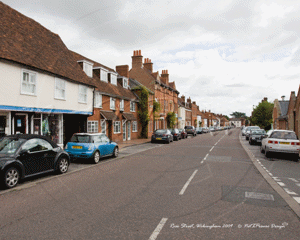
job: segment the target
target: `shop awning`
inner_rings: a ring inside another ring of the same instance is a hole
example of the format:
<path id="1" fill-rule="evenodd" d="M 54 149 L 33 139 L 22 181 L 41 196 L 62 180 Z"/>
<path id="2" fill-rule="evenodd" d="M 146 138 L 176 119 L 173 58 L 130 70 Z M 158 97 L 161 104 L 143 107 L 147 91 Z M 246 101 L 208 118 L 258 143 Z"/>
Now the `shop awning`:
<path id="1" fill-rule="evenodd" d="M 112 111 L 100 111 L 100 115 L 106 120 L 114 120 L 112 121 L 116 120 L 119 120 L 118 116 Z"/>
<path id="2" fill-rule="evenodd" d="M 135 121 L 138 119 L 131 113 L 123 113 L 123 118 L 126 120 L 131 121 Z"/>

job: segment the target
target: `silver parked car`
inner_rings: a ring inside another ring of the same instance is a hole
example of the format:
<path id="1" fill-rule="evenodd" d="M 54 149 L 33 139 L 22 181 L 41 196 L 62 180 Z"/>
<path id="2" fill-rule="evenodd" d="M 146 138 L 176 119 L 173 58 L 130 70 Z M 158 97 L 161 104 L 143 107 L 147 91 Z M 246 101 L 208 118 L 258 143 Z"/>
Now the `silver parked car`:
<path id="1" fill-rule="evenodd" d="M 262 140 L 261 151 L 263 153 L 265 153 L 266 157 L 270 157 L 270 153 L 278 152 L 281 153 L 288 153 L 297 155 L 297 160 L 299 156 L 300 144 L 300 143 L 294 131 L 286 130 L 271 130 L 267 132 L 267 137 Z"/>
<path id="2" fill-rule="evenodd" d="M 250 130 L 256 129 L 260 129 L 260 127 L 256 126 L 251 126 L 247 127 L 245 132 L 246 140 L 249 140 Z"/>

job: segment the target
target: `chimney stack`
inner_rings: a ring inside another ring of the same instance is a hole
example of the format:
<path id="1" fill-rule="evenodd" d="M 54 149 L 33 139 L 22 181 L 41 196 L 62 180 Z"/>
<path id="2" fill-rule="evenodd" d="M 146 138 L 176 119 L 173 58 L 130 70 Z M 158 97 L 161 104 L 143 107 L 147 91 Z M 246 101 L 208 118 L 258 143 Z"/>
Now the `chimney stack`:
<path id="1" fill-rule="evenodd" d="M 285 95 L 281 96 L 283 102 L 285 100 L 285 96 L 283 96 Z"/>
<path id="2" fill-rule="evenodd" d="M 136 50 L 133 52 L 132 61 L 132 68 L 142 68 L 143 66 L 142 59 L 143 61 L 143 56 L 141 54 L 141 50 Z"/>
<path id="3" fill-rule="evenodd" d="M 187 100 L 187 102 L 191 103 L 191 99 L 190 96 Z"/>
<path id="4" fill-rule="evenodd" d="M 145 58 L 144 61 L 143 67 L 149 70 L 151 74 L 152 72 L 153 74 L 153 62 L 152 64 L 151 59 L 147 58 Z"/>
<path id="5" fill-rule="evenodd" d="M 127 78 L 129 78 L 129 66 L 127 65 L 119 65 L 121 66 L 116 66 L 116 71 L 118 74 Z"/>
<path id="6" fill-rule="evenodd" d="M 167 85 L 168 87 L 169 83 L 169 77 L 168 70 L 162 70 L 161 79 L 161 81 Z"/>
<path id="7" fill-rule="evenodd" d="M 185 104 L 185 96 L 183 94 L 181 97 L 181 99 Z"/>

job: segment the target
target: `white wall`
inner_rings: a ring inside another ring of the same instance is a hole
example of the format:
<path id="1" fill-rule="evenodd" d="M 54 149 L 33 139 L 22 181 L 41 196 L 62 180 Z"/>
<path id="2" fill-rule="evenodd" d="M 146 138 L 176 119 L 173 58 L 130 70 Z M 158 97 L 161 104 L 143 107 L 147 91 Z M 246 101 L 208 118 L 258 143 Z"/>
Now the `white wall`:
<path id="1" fill-rule="evenodd" d="M 21 107 L 38 108 L 57 109 L 77 111 L 92 112 L 93 110 L 93 88 L 89 87 L 88 90 L 88 100 L 86 104 L 79 103 L 78 98 L 79 84 L 66 81 L 66 100 L 58 100 L 54 98 L 55 88 L 55 77 L 44 73 L 34 71 L 36 74 L 37 87 L 36 96 L 27 95 L 21 94 L 21 89 L 22 69 L 30 70 L 22 67 L 16 64 L 11 64 L 0 62 L 0 79 L 1 83 L 0 94 L 0 105 L 4 105 Z"/>

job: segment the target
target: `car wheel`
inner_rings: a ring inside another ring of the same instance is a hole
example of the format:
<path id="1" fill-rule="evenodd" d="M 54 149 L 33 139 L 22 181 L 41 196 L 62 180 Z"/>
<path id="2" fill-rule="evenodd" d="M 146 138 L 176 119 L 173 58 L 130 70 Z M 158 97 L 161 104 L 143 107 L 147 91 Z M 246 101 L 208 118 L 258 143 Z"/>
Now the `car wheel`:
<path id="1" fill-rule="evenodd" d="M 252 141 L 250 140 L 249 139 L 249 144 L 252 145 Z"/>
<path id="2" fill-rule="evenodd" d="M 58 165 L 57 172 L 60 174 L 66 173 L 68 170 L 69 164 L 68 160 L 64 157 L 61 157 L 58 161 Z"/>
<path id="3" fill-rule="evenodd" d="M 5 171 L 4 178 L 4 184 L 5 188 L 11 188 L 15 187 L 18 183 L 20 179 L 19 169 L 18 171 L 18 169 L 14 167 L 10 167 Z"/>
<path id="4" fill-rule="evenodd" d="M 114 148 L 113 157 L 118 157 L 119 151 L 118 147 L 116 147 Z"/>
<path id="5" fill-rule="evenodd" d="M 100 155 L 99 151 L 95 151 L 94 155 L 93 156 L 93 163 L 97 164 L 100 160 Z"/>
<path id="6" fill-rule="evenodd" d="M 270 152 L 265 149 L 265 156 L 268 158 L 270 158 Z"/>
<path id="7" fill-rule="evenodd" d="M 170 139 L 168 138 L 166 142 L 168 145 L 170 143 Z"/>

